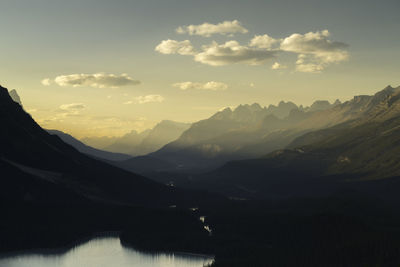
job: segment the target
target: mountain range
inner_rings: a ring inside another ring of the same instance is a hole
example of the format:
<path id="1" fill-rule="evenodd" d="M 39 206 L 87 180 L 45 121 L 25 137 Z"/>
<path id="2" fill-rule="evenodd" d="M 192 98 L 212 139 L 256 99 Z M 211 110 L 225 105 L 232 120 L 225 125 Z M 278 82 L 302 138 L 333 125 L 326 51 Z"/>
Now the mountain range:
<path id="1" fill-rule="evenodd" d="M 283 148 L 277 150 L 255 159 L 232 161 L 213 171 L 190 179 L 193 186 L 203 188 L 238 197 L 245 197 L 278 198 L 303 195 L 328 195 L 337 191 L 355 189 L 369 192 L 380 193 L 379 197 L 397 199 L 397 191 L 400 185 L 400 87 L 394 88 L 389 86 L 371 96 L 356 96 L 351 100 L 330 109 L 314 113 L 308 118 L 300 122 L 296 127 L 308 127 L 312 121 L 318 130 L 310 131 L 296 138 Z"/>
<path id="2" fill-rule="evenodd" d="M 270 266 L 398 266 L 400 208 L 400 87 L 394 88 L 389 86 L 371 96 L 356 96 L 347 102 L 330 104 L 318 102 L 313 109 L 300 107 L 289 109 L 291 104 L 283 103 L 281 112 L 254 104 L 223 110 L 208 119 L 195 123 L 175 140 L 154 153 L 112 162 L 131 171 L 120 169 L 85 153 L 97 153 L 65 133 L 44 130 L 11 97 L 6 88 L 0 87 L 0 122 L 3 126 L 0 132 L 0 204 L 3 216 L 0 222 L 0 250 L 58 247 L 98 232 L 111 231 L 121 232 L 121 242 L 143 250 L 180 251 L 216 254 L 214 266 L 265 266 L 266 260 Z M 134 173 L 135 169 L 152 175 L 159 183 Z M 212 227 L 212 235 L 204 231 L 203 226 Z M 197 162 L 201 164 L 201 171 L 193 169 Z M 199 220 L 199 215 L 208 224 L 204 225 Z M 198 153 L 202 145 L 205 153 Z"/>
<path id="3" fill-rule="evenodd" d="M 166 145 L 158 151 L 148 154 L 150 156 L 171 162 L 185 169 L 198 168 L 211 169 L 230 160 L 257 157 L 279 148 L 283 147 L 290 143 L 294 138 L 304 133 L 315 129 L 314 125 L 308 126 L 307 122 L 317 117 L 317 114 L 325 110 L 334 108 L 341 103 L 337 100 L 335 103 L 331 104 L 327 101 L 316 101 L 311 106 L 306 108 L 300 107 L 291 102 L 285 102 L 281 101 L 278 106 L 271 105 L 267 107 L 262 107 L 256 103 L 249 105 L 240 105 L 234 109 L 227 108 L 215 114 L 209 118 L 195 123 L 176 140 Z M 300 124 L 304 121 L 304 125 Z M 326 127 L 322 125 L 318 127 Z"/>
<path id="4" fill-rule="evenodd" d="M 190 127 L 190 123 L 184 123 L 167 120 L 163 120 L 154 127 L 139 133 L 134 130 L 120 137 L 99 137 L 83 138 L 81 142 L 99 149 L 116 153 L 121 153 L 136 156 L 144 155 L 156 151 L 166 144 L 173 141 L 179 137 L 184 131 Z"/>
<path id="5" fill-rule="evenodd" d="M 41 199 L 45 196 L 54 195 L 50 190 L 61 188 L 84 199 L 92 201 L 131 205 L 162 206 L 166 207 L 184 199 L 186 194 L 179 190 L 159 184 L 139 175 L 128 172 L 83 154 L 70 145 L 66 144 L 58 136 L 50 134 L 39 126 L 28 113 L 24 111 L 21 105 L 13 101 L 6 88 L 0 87 L 0 122 L 4 127 L 0 134 L 0 163 L 2 175 L 2 197 L 7 196 L 19 199 L 27 198 L 31 200 Z M 22 179 L 28 179 L 28 183 L 18 183 L 18 176 Z M 46 186 L 38 186 L 42 183 Z M 189 198 L 193 199 L 192 194 Z"/>

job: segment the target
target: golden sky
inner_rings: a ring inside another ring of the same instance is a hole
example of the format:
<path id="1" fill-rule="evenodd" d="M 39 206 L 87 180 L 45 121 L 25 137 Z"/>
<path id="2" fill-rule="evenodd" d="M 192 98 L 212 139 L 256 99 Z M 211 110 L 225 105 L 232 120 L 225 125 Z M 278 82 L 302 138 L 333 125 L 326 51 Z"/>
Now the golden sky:
<path id="1" fill-rule="evenodd" d="M 5 0 L 0 2 L 0 31 L 2 35 L 0 59 L 1 84 L 9 89 L 16 89 L 21 96 L 25 109 L 45 128 L 62 130 L 79 138 L 87 136 L 116 136 L 134 130 L 142 131 L 165 119 L 187 122 L 205 119 L 223 107 L 256 102 L 262 105 L 276 104 L 282 100 L 308 105 L 319 99 L 333 101 L 338 98 L 343 101 L 359 94 L 372 94 L 389 84 L 396 86 L 400 84 L 400 23 L 398 18 L 399 2 L 388 0 L 385 5 L 372 1 L 193 1 L 94 1 L 90 0 L 54 1 L 47 0 L 31 1 L 17 1 Z"/>

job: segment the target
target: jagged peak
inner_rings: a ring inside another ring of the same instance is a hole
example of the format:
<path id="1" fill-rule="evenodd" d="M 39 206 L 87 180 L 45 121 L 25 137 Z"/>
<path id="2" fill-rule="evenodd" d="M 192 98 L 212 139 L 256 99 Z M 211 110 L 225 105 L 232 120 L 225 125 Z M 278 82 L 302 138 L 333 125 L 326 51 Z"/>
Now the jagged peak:
<path id="1" fill-rule="evenodd" d="M 231 115 L 233 112 L 231 108 L 229 107 L 224 108 L 223 110 L 219 111 L 210 117 L 210 119 L 217 119 L 219 120 Z"/>
<path id="2" fill-rule="evenodd" d="M 335 106 L 342 104 L 342 102 L 338 99 L 337 98 L 333 104 Z"/>
<path id="3" fill-rule="evenodd" d="M 330 106 L 330 102 L 327 100 L 315 100 L 311 106 L 313 105 L 324 104 L 329 104 Z"/>
<path id="4" fill-rule="evenodd" d="M 256 103 L 253 103 L 250 107 L 254 110 L 262 110 L 263 109 L 260 104 L 259 104 L 255 102 Z"/>
<path id="5" fill-rule="evenodd" d="M 353 97 L 354 102 L 355 101 L 359 101 L 365 99 L 367 99 L 371 97 L 370 95 L 357 95 Z"/>
<path id="6" fill-rule="evenodd" d="M 11 103 L 15 102 L 12 98 L 7 88 L 3 87 L 0 84 L 0 102 L 10 102 L 11 100 Z"/>
<path id="7" fill-rule="evenodd" d="M 288 105 L 292 106 L 296 106 L 297 108 L 297 105 L 291 101 L 288 101 L 286 102 L 282 100 L 282 101 L 279 102 L 278 107 L 285 106 L 290 106 Z"/>
<path id="8" fill-rule="evenodd" d="M 391 85 L 389 85 L 385 87 L 382 91 L 390 91 L 394 89 Z"/>
<path id="9" fill-rule="evenodd" d="M 15 89 L 11 89 L 13 90 L 9 91 L 9 95 L 10 95 L 13 101 L 21 105 L 22 107 L 22 104 L 21 99 L 19 95 Z"/>
<path id="10" fill-rule="evenodd" d="M 232 109 L 229 107 L 227 107 L 222 110 L 217 113 L 232 113 Z"/>

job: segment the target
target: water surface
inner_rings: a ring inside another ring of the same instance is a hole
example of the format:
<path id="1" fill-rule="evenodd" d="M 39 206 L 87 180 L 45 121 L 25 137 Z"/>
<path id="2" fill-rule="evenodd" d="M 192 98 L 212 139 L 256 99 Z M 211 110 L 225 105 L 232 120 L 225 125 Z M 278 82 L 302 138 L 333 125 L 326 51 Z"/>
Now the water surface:
<path id="1" fill-rule="evenodd" d="M 199 255 L 177 254 L 168 254 L 164 253 L 156 254 L 152 254 L 144 253 L 128 248 L 122 246 L 118 237 L 103 237 L 90 240 L 62 254 L 49 254 L 31 253 L 17 254 L 0 258 L 0 267 L 129 267 L 201 267 L 206 266 L 214 260 L 210 257 Z"/>

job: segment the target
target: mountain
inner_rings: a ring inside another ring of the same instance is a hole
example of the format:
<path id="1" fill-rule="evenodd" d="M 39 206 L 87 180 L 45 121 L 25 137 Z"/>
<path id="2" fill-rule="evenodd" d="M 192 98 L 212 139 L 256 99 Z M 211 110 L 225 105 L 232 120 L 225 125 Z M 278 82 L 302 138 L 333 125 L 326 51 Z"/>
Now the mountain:
<path id="1" fill-rule="evenodd" d="M 9 94 L 13 101 L 21 105 L 22 107 L 22 103 L 20 97 L 15 89 L 14 89 L 10 91 L 9 90 Z"/>
<path id="2" fill-rule="evenodd" d="M 0 122 L 3 129 L 0 133 L 0 163 L 2 175 L 1 179 L 2 187 L 26 192 L 23 194 L 29 198 L 43 197 L 39 194 L 34 196 L 24 184 L 15 184 L 15 176 L 34 177 L 30 179 L 25 177 L 40 191 L 39 183 L 43 183 L 49 186 L 58 187 L 93 201 L 113 203 L 123 203 L 131 205 L 142 205 L 149 206 L 154 205 L 167 207 L 185 198 L 185 193 L 157 183 L 146 178 L 120 169 L 94 159 L 81 153 L 71 146 L 63 142 L 58 136 L 52 135 L 44 130 L 24 111 L 20 105 L 13 101 L 5 88 L 0 87 Z"/>
<path id="3" fill-rule="evenodd" d="M 303 121 L 306 121 L 316 113 L 324 111 L 324 107 L 330 109 L 339 103 L 331 104 L 328 102 L 315 102 L 313 108 L 301 108 L 290 102 L 285 102 L 281 101 L 277 106 L 262 107 L 256 103 L 249 105 L 240 105 L 234 109 L 227 108 L 215 114 L 209 118 L 195 123 L 176 140 L 168 144 L 159 150 L 149 155 L 150 156 L 168 161 L 185 169 L 200 168 L 210 169 L 230 160 L 256 157 L 286 146 L 296 137 L 315 128 L 313 126 L 305 127 L 295 127 Z"/>
<path id="4" fill-rule="evenodd" d="M 150 130 L 137 149 L 141 155 L 144 155 L 156 151 L 162 147 L 166 144 L 175 140 L 186 130 L 190 127 L 190 123 L 185 123 L 177 122 L 169 120 L 163 120 Z"/>
<path id="5" fill-rule="evenodd" d="M 139 133 L 137 131 L 133 130 L 132 131 L 128 133 L 121 137 L 117 138 L 116 139 L 111 145 L 104 147 L 104 150 L 116 153 L 122 153 L 132 155 L 137 155 L 137 151 L 136 149 L 147 135 L 149 132 L 149 130 Z"/>
<path id="6" fill-rule="evenodd" d="M 323 129 L 310 132 L 295 139 L 286 148 L 275 151 L 257 159 L 230 162 L 218 169 L 197 179 L 198 186 L 230 195 L 250 197 L 277 198 L 311 195 L 318 196 L 331 194 L 338 191 L 357 189 L 366 192 L 373 192 L 383 198 L 398 199 L 398 192 L 400 185 L 400 87 L 394 88 L 389 86 L 374 95 L 357 97 L 334 108 L 331 112 L 337 115 L 342 114 L 337 120 L 341 121 L 347 118 L 345 122 Z"/>
<path id="7" fill-rule="evenodd" d="M 105 150 L 113 152 L 121 153 L 125 153 L 130 155 L 137 156 L 144 155 L 155 151 L 159 149 L 166 144 L 173 141 L 179 137 L 184 131 L 190 127 L 190 124 L 171 121 L 169 120 L 164 120 L 159 123 L 153 128 L 140 133 L 133 131 L 119 138 L 110 145 L 104 148 Z"/>
<path id="8" fill-rule="evenodd" d="M 103 150 L 107 147 L 111 145 L 115 142 L 117 141 L 118 137 L 113 137 L 103 136 L 99 137 L 94 136 L 90 137 L 85 137 L 79 140 L 84 143 L 84 144 L 97 149 Z"/>
<path id="9" fill-rule="evenodd" d="M 118 161 L 125 160 L 131 158 L 131 156 L 119 153 L 114 153 L 97 149 L 91 147 L 86 145 L 72 136 L 61 131 L 55 130 L 45 130 L 48 132 L 53 135 L 56 135 L 61 138 L 61 140 L 77 149 L 80 152 L 97 158 L 104 159 L 112 161 Z"/>

